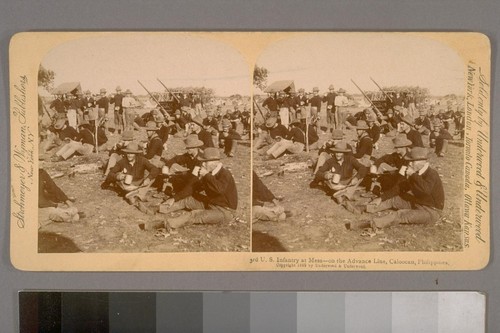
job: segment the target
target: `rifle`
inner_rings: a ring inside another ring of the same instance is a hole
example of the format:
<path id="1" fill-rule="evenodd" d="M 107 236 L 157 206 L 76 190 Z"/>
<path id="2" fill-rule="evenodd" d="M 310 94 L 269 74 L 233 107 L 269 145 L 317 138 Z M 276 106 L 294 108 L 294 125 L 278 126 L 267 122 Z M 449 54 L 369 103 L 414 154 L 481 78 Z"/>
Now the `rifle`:
<path id="1" fill-rule="evenodd" d="M 174 95 L 176 94 L 171 93 L 171 92 L 162 81 L 157 78 L 157 79 L 167 91 L 169 93 L 173 96 L 178 103 L 181 103 L 179 99 Z"/>
<path id="2" fill-rule="evenodd" d="M 259 106 L 258 105 L 254 99 L 253 101 L 254 105 L 256 106 L 261 115 L 264 121 L 265 119 L 266 121 L 266 118 L 263 113 Z"/>
<path id="3" fill-rule="evenodd" d="M 381 112 L 375 105 L 371 100 L 357 84 L 351 79 L 351 81 L 363 95 L 365 99 L 367 99 L 373 107 L 377 112 L 379 117 L 382 117 L 382 113 Z"/>
<path id="4" fill-rule="evenodd" d="M 374 79 L 370 77 L 370 78 L 372 81 L 379 89 L 384 95 L 387 99 L 388 97 L 391 102 L 392 103 L 393 101 L 391 97 L 376 83 Z"/>
<path id="5" fill-rule="evenodd" d="M 157 104 L 160 108 L 162 112 L 166 119 L 167 117 L 168 119 L 168 112 L 163 108 L 158 100 L 139 80 L 137 80 L 140 85 L 145 89 L 150 96 Z"/>
<path id="6" fill-rule="evenodd" d="M 54 121 L 53 117 L 51 116 L 42 100 L 40 96 L 39 97 L 39 101 L 41 102 L 43 109 L 46 113 L 51 121 L 52 124 Z"/>

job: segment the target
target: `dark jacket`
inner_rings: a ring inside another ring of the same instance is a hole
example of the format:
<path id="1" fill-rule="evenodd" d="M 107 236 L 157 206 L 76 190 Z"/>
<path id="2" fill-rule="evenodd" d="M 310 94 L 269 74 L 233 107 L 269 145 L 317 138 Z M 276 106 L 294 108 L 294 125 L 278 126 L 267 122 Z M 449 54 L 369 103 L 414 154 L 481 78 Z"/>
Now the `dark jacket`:
<path id="1" fill-rule="evenodd" d="M 323 181 L 324 179 L 325 173 L 330 171 L 341 175 L 341 180 L 350 179 L 353 175 L 353 171 L 356 170 L 357 172 L 356 178 L 361 179 L 365 177 L 368 171 L 368 169 L 364 166 L 355 158 L 351 155 L 344 154 L 344 161 L 341 166 L 334 157 L 328 159 L 325 163 L 317 172 L 314 179 L 316 181 Z"/>
<path id="2" fill-rule="evenodd" d="M 199 183 L 199 190 L 205 191 L 205 195 L 196 194 L 192 195 L 197 199 L 207 204 L 235 209 L 237 208 L 238 199 L 236 185 L 233 177 L 230 171 L 222 167 L 216 175 L 209 173 L 202 177 Z"/>

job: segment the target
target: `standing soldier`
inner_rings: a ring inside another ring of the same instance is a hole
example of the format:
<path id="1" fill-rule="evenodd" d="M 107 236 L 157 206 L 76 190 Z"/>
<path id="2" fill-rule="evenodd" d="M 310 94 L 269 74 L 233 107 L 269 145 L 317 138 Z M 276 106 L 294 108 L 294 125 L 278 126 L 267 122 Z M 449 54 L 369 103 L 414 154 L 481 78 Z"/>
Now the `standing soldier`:
<path id="1" fill-rule="evenodd" d="M 290 120 L 289 113 L 289 107 L 288 102 L 287 95 L 284 91 L 280 93 L 280 98 L 278 99 L 279 109 L 279 116 L 281 124 L 287 128 L 289 127 Z"/>
<path id="2" fill-rule="evenodd" d="M 85 97 L 83 98 L 83 102 L 84 112 L 83 117 L 84 119 L 89 121 L 92 127 L 95 127 L 95 119 L 97 119 L 97 115 L 94 115 L 95 102 L 94 98 L 93 98 L 90 90 L 86 90 L 88 91 L 85 91 Z"/>
<path id="3" fill-rule="evenodd" d="M 57 94 L 55 100 L 50 104 L 49 108 L 55 111 L 56 113 L 56 117 L 59 118 L 66 118 L 66 106 L 64 102 L 61 94 Z"/>
<path id="4" fill-rule="evenodd" d="M 132 130 L 134 129 L 134 125 L 136 101 L 135 100 L 132 96 L 132 93 L 128 88 L 125 93 L 125 97 L 122 100 L 122 104 L 124 119 L 124 126 L 126 130 Z"/>
<path id="5" fill-rule="evenodd" d="M 302 88 L 301 87 L 298 91 L 298 95 L 295 96 L 294 99 L 293 103 L 296 111 L 296 117 L 299 118 L 304 118 L 308 116 L 307 112 L 306 111 L 307 102 L 307 98 L 304 93 L 306 91 Z"/>
<path id="6" fill-rule="evenodd" d="M 96 104 L 98 108 L 98 115 L 99 123 L 103 123 L 105 130 L 107 134 L 109 133 L 108 128 L 108 120 L 107 116 L 109 107 L 109 100 L 107 96 L 106 97 L 106 92 L 107 92 L 105 88 L 101 88 L 100 91 L 100 96 L 96 103 Z"/>
<path id="7" fill-rule="evenodd" d="M 349 104 L 347 97 L 344 95 L 346 91 L 342 88 L 340 88 L 338 92 L 338 94 L 335 98 L 335 121 L 336 129 L 342 129 L 346 118 L 348 104 Z"/>
<path id="8" fill-rule="evenodd" d="M 314 86 L 313 91 L 313 97 L 311 97 L 308 101 L 308 105 L 309 103 L 311 107 L 310 112 L 310 117 L 312 118 L 311 122 L 314 123 L 319 120 L 319 117 L 321 113 L 322 98 L 319 95 L 319 88 Z"/>
<path id="9" fill-rule="evenodd" d="M 123 112 L 122 101 L 124 97 L 120 86 L 116 86 L 116 94 L 111 98 L 110 103 L 114 104 L 114 124 L 118 134 L 121 134 L 122 130 L 124 130 L 124 119 Z"/>
<path id="10" fill-rule="evenodd" d="M 431 148 L 435 148 L 435 154 L 439 157 L 443 157 L 447 151 L 448 144 L 448 140 L 452 140 L 453 138 L 447 130 L 443 128 L 442 123 L 439 119 L 435 119 L 433 123 L 433 130 L 429 137 L 429 144 Z"/>
<path id="11" fill-rule="evenodd" d="M 73 128 L 77 129 L 78 123 L 78 110 L 80 110 L 82 105 L 82 101 L 78 98 L 76 93 L 71 95 L 68 106 L 67 114 L 69 126 L 73 127 Z"/>
<path id="12" fill-rule="evenodd" d="M 335 101 L 337 94 L 335 93 L 333 84 L 332 83 L 329 87 L 329 92 L 325 94 L 322 101 L 327 103 L 326 110 L 326 117 L 327 125 L 331 133 L 333 129 L 338 129 L 337 116 L 336 114 Z"/>
<path id="13" fill-rule="evenodd" d="M 269 117 L 278 117 L 278 102 L 276 98 L 276 94 L 274 93 L 269 93 L 269 95 L 267 99 L 265 100 L 264 101 L 262 105 L 263 107 L 268 109 L 269 113 Z"/>

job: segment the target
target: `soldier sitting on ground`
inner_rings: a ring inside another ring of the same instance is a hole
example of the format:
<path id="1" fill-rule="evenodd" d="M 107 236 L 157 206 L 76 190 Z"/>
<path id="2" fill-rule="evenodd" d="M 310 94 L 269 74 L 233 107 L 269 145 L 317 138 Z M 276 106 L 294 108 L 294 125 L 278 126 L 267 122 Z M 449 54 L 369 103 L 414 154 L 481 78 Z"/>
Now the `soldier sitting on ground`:
<path id="1" fill-rule="evenodd" d="M 233 221 L 238 201 L 236 185 L 233 177 L 230 171 L 225 168 L 220 160 L 220 153 L 218 148 L 206 148 L 198 158 L 202 165 L 198 172 L 199 181 L 192 196 L 187 197 L 181 200 L 174 202 L 164 213 L 169 213 L 184 210 L 189 211 L 177 217 L 166 218 L 165 223 L 161 224 L 156 223 L 145 225 L 146 229 L 156 228 L 164 226 L 167 230 L 171 228 L 179 228 L 189 224 L 215 224 Z"/>
<path id="2" fill-rule="evenodd" d="M 435 154 L 439 157 L 444 157 L 447 150 L 448 145 L 448 141 L 454 139 L 451 135 L 447 130 L 443 128 L 441 121 L 439 119 L 435 119 L 433 123 L 433 130 L 429 138 L 429 144 L 431 148 L 435 148 Z"/>
<path id="3" fill-rule="evenodd" d="M 277 138 L 283 138 L 287 137 L 288 133 L 288 129 L 282 125 L 277 123 L 277 117 L 271 117 L 266 120 L 264 128 L 259 129 L 259 136 L 254 140 L 253 147 L 254 152 L 259 152 L 259 150 L 265 152 L 268 148 L 266 147 L 271 146 L 275 143 Z"/>

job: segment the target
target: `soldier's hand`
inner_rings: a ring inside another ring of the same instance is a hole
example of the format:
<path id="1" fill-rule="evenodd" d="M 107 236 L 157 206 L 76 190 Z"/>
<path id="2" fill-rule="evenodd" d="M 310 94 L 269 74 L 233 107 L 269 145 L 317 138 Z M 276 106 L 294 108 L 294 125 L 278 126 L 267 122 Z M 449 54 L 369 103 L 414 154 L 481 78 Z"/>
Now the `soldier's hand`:
<path id="1" fill-rule="evenodd" d="M 370 202 L 371 205 L 378 206 L 381 204 L 382 200 L 383 199 L 379 197 L 374 199 Z"/>
<path id="2" fill-rule="evenodd" d="M 120 181 L 123 181 L 125 178 L 125 174 L 121 172 L 120 172 L 116 175 L 116 179 Z"/>
<path id="3" fill-rule="evenodd" d="M 324 174 L 324 178 L 327 180 L 331 180 L 333 177 L 333 173 L 329 171 Z"/>
<path id="4" fill-rule="evenodd" d="M 166 205 L 167 207 L 171 207 L 175 201 L 174 198 L 169 198 L 169 199 L 162 203 L 162 205 Z"/>
<path id="5" fill-rule="evenodd" d="M 147 178 L 146 177 L 142 183 L 143 186 L 147 186 L 151 183 L 151 179 Z"/>
<path id="6" fill-rule="evenodd" d="M 406 175 L 409 176 L 413 175 L 416 171 L 410 166 L 408 166 L 406 170 Z"/>
<path id="7" fill-rule="evenodd" d="M 202 177 L 209 173 L 209 172 L 206 168 L 202 167 L 201 167 L 199 171 L 199 175 Z"/>

